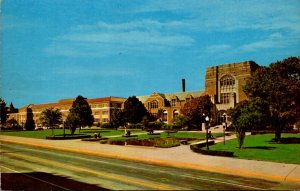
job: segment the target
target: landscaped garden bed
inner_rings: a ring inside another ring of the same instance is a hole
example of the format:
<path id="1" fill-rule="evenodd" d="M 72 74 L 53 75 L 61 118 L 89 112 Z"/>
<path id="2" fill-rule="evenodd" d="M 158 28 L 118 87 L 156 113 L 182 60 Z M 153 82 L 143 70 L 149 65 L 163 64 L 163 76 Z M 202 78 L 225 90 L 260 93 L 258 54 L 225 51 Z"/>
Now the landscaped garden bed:
<path id="1" fill-rule="evenodd" d="M 54 135 L 46 136 L 46 139 L 55 140 L 60 140 L 73 139 L 77 139 L 90 138 L 91 136 L 92 135 L 80 134 L 61 134 L 57 135 Z"/>
<path id="2" fill-rule="evenodd" d="M 120 145 L 130 145 L 141 146 L 160 147 L 167 148 L 177 146 L 181 145 L 180 144 L 179 140 L 172 138 L 162 138 L 144 139 L 139 139 L 135 138 L 137 139 L 121 139 L 115 140 L 111 139 L 111 140 L 100 141 L 101 144 L 105 144 Z"/>
<path id="3" fill-rule="evenodd" d="M 191 150 L 195 152 L 207 155 L 220 156 L 232 157 L 234 154 L 234 152 L 226 151 L 209 150 L 206 149 L 206 143 L 199 143 L 201 144 L 190 145 Z M 214 143 L 214 141 L 210 141 L 209 140 L 208 145 L 213 145 Z"/>

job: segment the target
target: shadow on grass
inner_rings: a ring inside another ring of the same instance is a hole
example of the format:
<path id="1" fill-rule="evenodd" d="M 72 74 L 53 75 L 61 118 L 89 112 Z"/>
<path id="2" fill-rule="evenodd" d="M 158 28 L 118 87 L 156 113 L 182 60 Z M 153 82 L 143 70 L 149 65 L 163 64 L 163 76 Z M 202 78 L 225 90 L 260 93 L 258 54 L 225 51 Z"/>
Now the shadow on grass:
<path id="1" fill-rule="evenodd" d="M 268 150 L 276 149 L 276 147 L 264 146 L 257 146 L 253 147 L 243 147 L 243 149 L 255 149 Z"/>
<path id="2" fill-rule="evenodd" d="M 45 191 L 60 190 L 85 190 L 89 191 L 106 190 L 110 190 L 97 186 L 98 185 L 89 184 L 70 179 L 69 178 L 51 174 L 42 172 L 33 172 L 29 173 L 1 173 L 1 189 L 6 190 L 23 190 L 30 191 L 41 190 Z"/>
<path id="3" fill-rule="evenodd" d="M 270 143 L 283 144 L 300 144 L 300 138 L 294 137 L 289 137 L 287 138 L 281 138 L 279 142 L 276 142 L 275 139 L 272 139 L 271 141 L 267 141 Z"/>

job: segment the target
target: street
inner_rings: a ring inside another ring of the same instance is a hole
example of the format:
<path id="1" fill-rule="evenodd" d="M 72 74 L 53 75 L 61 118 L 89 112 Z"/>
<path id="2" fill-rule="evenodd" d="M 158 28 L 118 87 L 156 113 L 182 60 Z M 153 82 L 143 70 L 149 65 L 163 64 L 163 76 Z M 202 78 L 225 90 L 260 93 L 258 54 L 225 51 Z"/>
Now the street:
<path id="1" fill-rule="evenodd" d="M 53 190 L 98 190 L 102 189 L 117 190 L 199 190 L 212 189 L 217 190 L 221 189 L 234 190 L 248 190 L 293 189 L 299 188 L 299 184 L 285 183 L 222 174 L 203 171 L 152 165 L 116 159 L 81 154 L 22 145 L 9 143 L 1 143 L 1 187 L 5 190 Z"/>

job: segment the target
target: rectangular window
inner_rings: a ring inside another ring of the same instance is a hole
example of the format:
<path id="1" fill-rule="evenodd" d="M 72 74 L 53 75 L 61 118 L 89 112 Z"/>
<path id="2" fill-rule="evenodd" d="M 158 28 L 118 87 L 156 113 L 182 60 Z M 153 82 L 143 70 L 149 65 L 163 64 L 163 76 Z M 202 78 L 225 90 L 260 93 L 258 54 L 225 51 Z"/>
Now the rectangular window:
<path id="1" fill-rule="evenodd" d="M 104 118 L 103 117 L 102 122 L 109 122 L 108 118 Z"/>
<path id="2" fill-rule="evenodd" d="M 102 115 L 107 115 L 108 113 L 108 111 L 106 110 L 104 111 L 102 111 Z"/>
<path id="3" fill-rule="evenodd" d="M 230 103 L 230 93 L 221 93 L 220 102 L 221 104 L 225 104 Z"/>
<path id="4" fill-rule="evenodd" d="M 172 99 L 171 102 L 171 106 L 176 106 L 176 99 Z"/>

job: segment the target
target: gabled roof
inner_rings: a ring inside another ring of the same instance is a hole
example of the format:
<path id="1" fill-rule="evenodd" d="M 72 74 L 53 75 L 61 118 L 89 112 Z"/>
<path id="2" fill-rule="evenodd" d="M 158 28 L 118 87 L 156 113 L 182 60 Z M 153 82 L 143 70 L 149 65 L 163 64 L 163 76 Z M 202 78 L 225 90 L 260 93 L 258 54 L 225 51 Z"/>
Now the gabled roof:
<path id="1" fill-rule="evenodd" d="M 203 95 L 204 91 L 189 91 L 187 92 L 168 93 L 156 93 L 159 95 L 169 101 L 171 101 L 174 96 L 177 96 L 179 100 L 184 100 L 190 95 L 195 98 L 196 97 L 201 97 L 199 96 Z M 147 99 L 153 95 L 154 94 L 147 96 L 136 96 L 142 103 L 146 102 Z"/>

